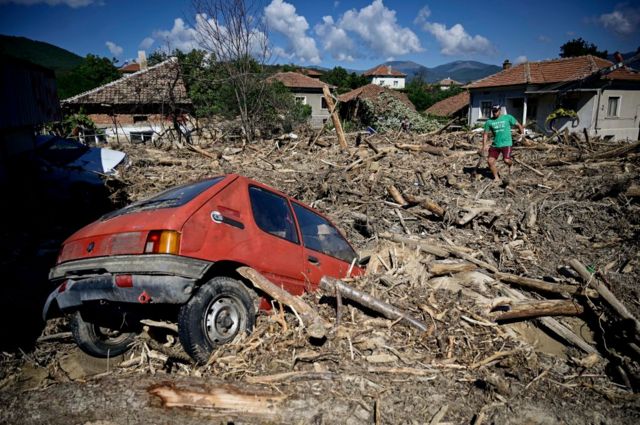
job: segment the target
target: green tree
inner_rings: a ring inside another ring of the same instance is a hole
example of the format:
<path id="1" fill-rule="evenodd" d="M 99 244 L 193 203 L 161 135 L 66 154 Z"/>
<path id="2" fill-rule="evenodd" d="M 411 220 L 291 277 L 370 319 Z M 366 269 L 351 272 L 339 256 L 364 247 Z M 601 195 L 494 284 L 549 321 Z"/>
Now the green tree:
<path id="1" fill-rule="evenodd" d="M 147 62 L 148 66 L 153 66 L 158 64 L 168 59 L 171 56 L 164 51 L 162 50 L 156 50 L 151 53 L 147 59 Z"/>
<path id="2" fill-rule="evenodd" d="M 586 55 L 592 55 L 607 59 L 608 54 L 607 50 L 599 51 L 597 47 L 594 43 L 590 43 L 586 41 L 580 37 L 580 38 L 570 40 L 564 44 L 560 48 L 560 52 L 559 56 L 563 58 L 574 57 Z"/>
<path id="3" fill-rule="evenodd" d="M 121 75 L 115 65 L 115 60 L 90 54 L 88 54 L 83 60 L 81 64 L 68 73 L 62 76 L 58 80 L 58 91 L 60 99 L 65 99 L 100 86 L 120 78 Z"/>

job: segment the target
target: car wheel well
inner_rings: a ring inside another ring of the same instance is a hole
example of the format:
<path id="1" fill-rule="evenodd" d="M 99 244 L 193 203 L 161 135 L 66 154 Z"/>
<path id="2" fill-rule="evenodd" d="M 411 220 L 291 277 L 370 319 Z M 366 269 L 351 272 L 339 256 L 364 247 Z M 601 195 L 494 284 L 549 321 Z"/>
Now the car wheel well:
<path id="1" fill-rule="evenodd" d="M 198 281 L 197 286 L 199 287 L 207 283 L 213 278 L 217 276 L 222 276 L 232 278 L 242 282 L 251 293 L 255 294 L 254 301 L 255 307 L 257 312 L 261 298 L 266 295 L 259 289 L 254 286 L 251 281 L 250 281 L 238 273 L 237 270 L 240 267 L 248 267 L 247 265 L 239 262 L 231 261 L 220 261 L 214 263 L 203 277 Z"/>

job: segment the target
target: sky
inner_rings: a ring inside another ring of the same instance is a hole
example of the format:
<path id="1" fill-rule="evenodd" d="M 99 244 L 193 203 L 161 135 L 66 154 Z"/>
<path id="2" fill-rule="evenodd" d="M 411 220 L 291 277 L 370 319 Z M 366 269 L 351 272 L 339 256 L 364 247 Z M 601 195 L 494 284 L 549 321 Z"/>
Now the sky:
<path id="1" fill-rule="evenodd" d="M 557 58 L 562 44 L 579 37 L 597 45 L 600 50 L 631 52 L 640 47 L 640 0 L 623 2 L 574 0 L 538 0 L 534 2 L 492 1 L 326 0 L 246 0 L 247 3 L 260 3 L 254 14 L 264 26 L 270 43 L 271 63 L 294 63 L 299 65 L 328 67 L 341 66 L 348 69 L 367 69 L 388 60 L 412 61 L 431 67 L 459 60 L 472 60 L 499 65 L 506 59 L 516 63 Z M 136 57 L 139 49 L 148 53 L 160 48 L 189 50 L 198 46 L 198 20 L 211 18 L 197 13 L 192 1 L 142 0 L 133 1 L 113 0 L 0 0 L 0 33 L 25 37 L 50 43 L 84 56 L 90 53 L 115 58 L 122 64 Z"/>

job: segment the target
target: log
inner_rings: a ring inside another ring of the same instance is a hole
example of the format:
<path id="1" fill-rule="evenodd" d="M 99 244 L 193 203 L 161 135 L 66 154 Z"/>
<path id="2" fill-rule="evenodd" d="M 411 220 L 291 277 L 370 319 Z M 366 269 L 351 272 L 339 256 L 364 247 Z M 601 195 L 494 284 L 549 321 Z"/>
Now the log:
<path id="1" fill-rule="evenodd" d="M 323 85 L 323 93 L 328 107 L 331 112 L 331 116 L 338 139 L 340 144 L 343 149 L 347 149 L 347 144 L 342 127 L 338 114 L 335 110 L 333 99 L 327 85 Z"/>
<path id="2" fill-rule="evenodd" d="M 414 318 L 407 313 L 392 305 L 363 292 L 349 286 L 343 282 L 332 277 L 324 276 L 320 281 L 320 288 L 330 295 L 334 295 L 338 290 L 343 297 L 356 302 L 370 309 L 380 313 L 385 317 L 392 320 L 396 320 L 400 319 L 415 327 L 425 333 L 429 329 L 424 322 Z"/>
<path id="3" fill-rule="evenodd" d="M 615 296 L 607 287 L 597 280 L 595 276 L 589 272 L 583 264 L 578 259 L 571 259 L 569 262 L 570 266 L 576 271 L 587 285 L 592 285 L 601 297 L 605 301 L 623 318 L 632 322 L 634 326 L 636 334 L 640 334 L 640 323 L 636 317 L 628 311 L 628 310 Z"/>
<path id="4" fill-rule="evenodd" d="M 636 184 L 631 184 L 624 193 L 625 196 L 639 198 L 640 196 L 640 185 Z"/>
<path id="5" fill-rule="evenodd" d="M 428 264 L 428 269 L 430 273 L 437 276 L 442 275 L 461 272 L 472 271 L 478 268 L 477 265 L 465 261 L 461 262 L 434 261 Z"/>
<path id="6" fill-rule="evenodd" d="M 413 248 L 417 248 L 421 251 L 428 254 L 434 255 L 438 257 L 445 258 L 449 257 L 449 251 L 440 246 L 423 242 L 413 239 L 385 232 L 386 233 L 380 233 L 379 237 L 399 243 L 402 243 L 408 246 Z"/>
<path id="7" fill-rule="evenodd" d="M 314 338 L 320 338 L 324 337 L 328 328 L 330 328 L 330 324 L 323 319 L 310 305 L 306 303 L 299 297 L 291 294 L 282 288 L 274 284 L 254 269 L 247 267 L 241 267 L 237 269 L 238 273 L 250 281 L 257 287 L 279 302 L 292 308 L 300 317 L 305 327 L 307 334 Z"/>
<path id="8" fill-rule="evenodd" d="M 582 314 L 585 311 L 583 307 L 573 301 L 563 300 L 549 300 L 545 301 L 524 301 L 509 305 L 509 310 L 494 319 L 500 321 L 548 316 L 574 316 Z"/>
<path id="9" fill-rule="evenodd" d="M 387 187 L 387 191 L 397 204 L 404 206 L 408 204 L 401 193 L 394 185 L 391 185 Z"/>
<path id="10" fill-rule="evenodd" d="M 421 207 L 440 217 L 444 217 L 445 213 L 446 213 L 445 209 L 440 206 L 434 201 L 428 198 L 421 198 L 415 197 L 411 195 L 404 195 L 404 198 L 411 204 L 419 205 Z"/>
<path id="11" fill-rule="evenodd" d="M 589 289 L 584 290 L 578 286 L 562 284 L 552 283 L 537 279 L 514 275 L 508 273 L 496 272 L 494 275 L 496 279 L 506 282 L 513 283 L 526 288 L 549 293 L 577 295 L 585 295 L 593 298 L 597 298 L 598 294 L 596 291 Z"/>

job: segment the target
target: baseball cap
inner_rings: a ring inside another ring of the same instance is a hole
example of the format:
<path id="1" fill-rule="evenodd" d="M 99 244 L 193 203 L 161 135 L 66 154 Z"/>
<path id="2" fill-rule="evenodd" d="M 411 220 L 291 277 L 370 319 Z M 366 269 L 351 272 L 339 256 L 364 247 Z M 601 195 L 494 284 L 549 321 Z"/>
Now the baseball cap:
<path id="1" fill-rule="evenodd" d="M 496 110 L 502 109 L 501 108 L 501 106 L 499 105 L 493 105 L 491 109 L 495 111 Z"/>

